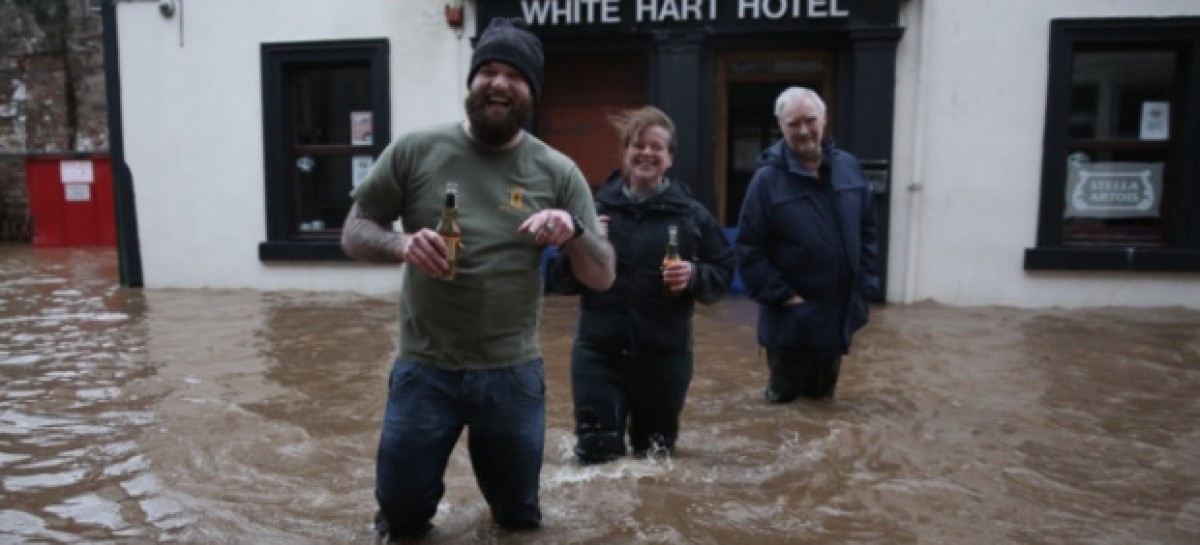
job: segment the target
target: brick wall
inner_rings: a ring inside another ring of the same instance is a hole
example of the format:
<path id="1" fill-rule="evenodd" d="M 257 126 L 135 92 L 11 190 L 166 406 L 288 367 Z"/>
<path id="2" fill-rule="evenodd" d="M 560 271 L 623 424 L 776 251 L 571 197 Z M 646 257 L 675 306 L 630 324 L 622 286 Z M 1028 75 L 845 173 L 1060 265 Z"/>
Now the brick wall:
<path id="1" fill-rule="evenodd" d="M 29 241 L 28 229 L 22 223 L 28 211 L 24 158 L 37 153 L 108 152 L 108 130 L 103 62 L 102 23 L 96 0 L 0 0 L 0 240 Z"/>

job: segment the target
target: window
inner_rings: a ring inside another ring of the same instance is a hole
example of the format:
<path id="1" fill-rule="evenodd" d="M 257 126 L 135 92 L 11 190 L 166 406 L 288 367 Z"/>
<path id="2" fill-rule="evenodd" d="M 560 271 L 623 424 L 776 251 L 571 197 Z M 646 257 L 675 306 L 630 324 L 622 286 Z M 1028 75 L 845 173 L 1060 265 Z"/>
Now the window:
<path id="1" fill-rule="evenodd" d="M 1055 20 L 1051 24 L 1049 87 L 1043 153 L 1042 188 L 1037 247 L 1026 251 L 1025 269 L 1173 271 L 1200 271 L 1200 197 L 1200 167 L 1193 152 L 1200 142 L 1200 19 Z"/>
<path id="2" fill-rule="evenodd" d="M 340 229 L 351 204 L 350 192 L 389 141 L 389 113 L 388 48 L 385 40 L 274 44 L 262 45 L 266 216 L 267 240 L 259 246 L 260 260 L 346 260 L 339 247 Z"/>

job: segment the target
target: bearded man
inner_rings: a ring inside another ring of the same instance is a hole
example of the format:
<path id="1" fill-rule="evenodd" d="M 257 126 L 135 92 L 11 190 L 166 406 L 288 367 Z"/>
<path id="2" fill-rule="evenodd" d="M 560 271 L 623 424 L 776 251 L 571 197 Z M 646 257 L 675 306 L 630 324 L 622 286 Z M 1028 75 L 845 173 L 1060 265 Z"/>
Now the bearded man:
<path id="1" fill-rule="evenodd" d="M 519 20 L 493 19 L 476 44 L 467 79 L 466 120 L 404 135 L 387 146 L 364 181 L 351 193 L 355 201 L 343 226 L 342 247 L 347 254 L 365 262 L 406 264 L 400 299 L 399 352 L 393 363 L 376 464 L 377 531 L 390 539 L 420 537 L 428 532 L 443 492 L 448 459 L 464 428 L 468 430 L 468 447 L 475 478 L 496 523 L 504 529 L 529 529 L 541 526 L 538 490 L 544 444 L 545 412 L 543 363 L 537 336 L 542 300 L 541 256 L 547 245 L 557 245 L 571 260 L 575 275 L 593 290 L 605 291 L 613 283 L 615 260 L 612 248 L 600 232 L 589 186 L 574 162 L 522 129 L 530 120 L 542 87 L 544 58 L 540 41 Z M 456 247 L 456 272 L 449 280 L 446 242 L 433 230 L 441 215 L 446 183 L 456 183 L 461 242 Z M 400 218 L 404 232 L 390 228 Z"/>

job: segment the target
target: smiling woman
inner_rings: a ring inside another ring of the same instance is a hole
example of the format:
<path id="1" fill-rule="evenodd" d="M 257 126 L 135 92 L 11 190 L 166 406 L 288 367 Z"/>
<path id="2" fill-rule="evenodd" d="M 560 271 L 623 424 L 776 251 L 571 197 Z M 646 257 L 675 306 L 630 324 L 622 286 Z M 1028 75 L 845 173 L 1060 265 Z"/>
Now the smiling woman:
<path id="1" fill-rule="evenodd" d="M 628 181 L 630 190 L 639 197 L 645 197 L 661 188 L 666 172 L 673 164 L 673 156 L 675 145 L 675 127 L 673 122 L 657 108 L 648 107 L 642 109 L 629 111 L 612 119 L 615 126 L 621 135 L 622 147 L 622 172 Z"/>
<path id="2" fill-rule="evenodd" d="M 620 136 L 622 163 L 595 197 L 600 218 L 618 256 L 617 278 L 609 290 L 593 290 L 579 285 L 570 270 L 570 256 L 559 256 L 550 267 L 550 283 L 557 291 L 580 294 L 580 328 L 571 352 L 572 394 L 575 407 L 576 457 L 585 464 L 608 462 L 626 455 L 627 447 L 639 456 L 659 456 L 672 452 L 679 437 L 680 419 L 693 371 L 691 322 L 696 302 L 712 304 L 729 290 L 735 259 L 731 247 L 712 215 L 693 198 L 684 182 L 666 177 L 666 170 L 672 166 L 676 124 L 658 108 L 647 106 L 618 114 L 611 119 Z"/>

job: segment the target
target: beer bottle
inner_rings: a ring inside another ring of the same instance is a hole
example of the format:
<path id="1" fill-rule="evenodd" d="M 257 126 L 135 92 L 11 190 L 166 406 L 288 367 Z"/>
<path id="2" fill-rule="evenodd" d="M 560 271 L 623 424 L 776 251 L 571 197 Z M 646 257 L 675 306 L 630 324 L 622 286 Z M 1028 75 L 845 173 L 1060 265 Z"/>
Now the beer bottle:
<path id="1" fill-rule="evenodd" d="M 662 263 L 662 270 L 664 270 L 671 264 L 681 261 L 678 242 L 678 230 L 677 226 L 672 224 L 668 226 L 668 241 Z M 663 290 L 665 294 L 674 296 L 679 294 L 679 291 L 673 289 L 667 286 L 665 278 L 664 283 Z"/>
<path id="2" fill-rule="evenodd" d="M 458 247 L 461 240 L 461 229 L 458 222 L 457 196 L 458 192 L 456 182 L 447 182 L 445 189 L 445 199 L 441 218 L 436 227 L 436 231 L 444 241 L 446 249 L 445 257 L 449 267 L 442 278 L 452 280 L 456 277 Z"/>

